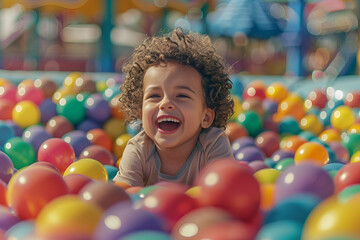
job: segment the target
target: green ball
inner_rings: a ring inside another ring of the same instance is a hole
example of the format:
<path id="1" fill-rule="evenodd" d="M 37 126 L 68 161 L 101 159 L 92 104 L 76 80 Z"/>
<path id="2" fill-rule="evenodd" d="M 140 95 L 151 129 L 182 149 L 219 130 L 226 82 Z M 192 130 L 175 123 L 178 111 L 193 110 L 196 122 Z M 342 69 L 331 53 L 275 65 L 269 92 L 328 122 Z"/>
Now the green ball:
<path id="1" fill-rule="evenodd" d="M 60 99 L 56 107 L 57 114 L 62 116 L 66 118 L 74 125 L 78 124 L 84 120 L 86 116 L 86 110 L 83 102 L 78 100 L 75 96 L 71 95 Z"/>
<path id="2" fill-rule="evenodd" d="M 172 239 L 170 235 L 164 232 L 157 231 L 151 230 L 146 230 L 142 231 L 138 231 L 133 233 L 131 233 L 122 238 L 120 239 L 125 240 L 144 240 L 142 239 L 151 240 L 170 240 Z"/>
<path id="3" fill-rule="evenodd" d="M 294 159 L 292 158 L 283 158 L 285 159 L 281 159 L 275 166 L 275 170 L 276 169 L 280 171 L 282 171 L 288 167 L 294 164 Z"/>
<path id="4" fill-rule="evenodd" d="M 341 139 L 342 144 L 346 147 L 349 152 L 350 156 L 354 153 L 360 150 L 360 134 L 358 133 L 350 133 L 352 134 L 347 134 L 343 135 L 342 140 Z"/>
<path id="5" fill-rule="evenodd" d="M 255 111 L 249 110 L 250 111 L 246 111 L 239 114 L 236 120 L 236 122 L 240 124 L 245 127 L 247 131 L 250 136 L 255 137 L 261 132 L 263 125 L 263 123 L 261 117 Z"/>
<path id="6" fill-rule="evenodd" d="M 301 129 L 299 125 L 297 120 L 294 118 L 289 116 L 287 117 L 286 117 L 279 123 L 278 128 L 279 134 L 283 134 L 288 133 L 296 135 L 300 133 L 301 131 Z"/>
<path id="7" fill-rule="evenodd" d="M 13 137 L 6 142 L 4 146 L 4 152 L 8 155 L 16 169 L 19 170 L 32 164 L 36 162 L 37 160 L 34 148 L 33 149 L 32 145 L 26 142 L 20 137 Z"/>
<path id="8" fill-rule="evenodd" d="M 359 194 L 360 192 L 360 184 L 354 184 L 356 185 L 352 185 L 344 189 L 338 194 L 338 198 L 340 202 L 346 202 L 355 195 Z"/>

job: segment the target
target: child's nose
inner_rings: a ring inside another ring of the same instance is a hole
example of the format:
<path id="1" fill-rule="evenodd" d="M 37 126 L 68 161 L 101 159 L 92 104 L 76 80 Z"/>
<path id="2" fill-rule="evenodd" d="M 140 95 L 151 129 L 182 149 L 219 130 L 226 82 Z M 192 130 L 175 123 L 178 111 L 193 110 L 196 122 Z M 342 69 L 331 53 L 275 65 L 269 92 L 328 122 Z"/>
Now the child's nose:
<path id="1" fill-rule="evenodd" d="M 174 109 L 174 106 L 172 102 L 169 98 L 165 96 L 162 100 L 160 105 L 160 109 Z"/>

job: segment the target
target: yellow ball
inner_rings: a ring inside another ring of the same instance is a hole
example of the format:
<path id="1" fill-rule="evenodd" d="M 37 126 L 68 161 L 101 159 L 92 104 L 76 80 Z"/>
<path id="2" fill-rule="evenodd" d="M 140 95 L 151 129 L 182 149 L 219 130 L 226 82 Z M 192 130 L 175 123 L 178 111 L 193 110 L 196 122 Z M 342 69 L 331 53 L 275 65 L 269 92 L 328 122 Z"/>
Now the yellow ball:
<path id="1" fill-rule="evenodd" d="M 259 170 L 258 171 L 254 173 L 254 176 L 260 184 L 274 184 L 276 181 L 278 177 L 281 172 L 281 171 L 271 168 L 267 168 Z"/>
<path id="2" fill-rule="evenodd" d="M 282 101 L 288 94 L 288 89 L 283 83 L 279 82 L 275 82 L 271 84 L 266 88 L 266 97 L 278 103 Z"/>
<path id="3" fill-rule="evenodd" d="M 52 97 L 53 102 L 57 104 L 60 100 L 62 98 L 71 94 L 72 94 L 72 92 L 70 88 L 66 87 L 62 87 L 58 89 L 54 92 L 54 93 Z"/>
<path id="4" fill-rule="evenodd" d="M 101 181 L 108 182 L 108 174 L 104 165 L 99 162 L 99 161 L 89 158 L 82 158 L 84 159 L 80 159 L 77 161 L 68 166 L 63 175 L 64 176 L 66 176 L 72 174 L 80 174 L 88 177 L 92 179 Z"/>
<path id="5" fill-rule="evenodd" d="M 319 134 L 318 137 L 321 141 L 328 143 L 329 142 L 335 141 L 340 142 L 341 140 L 340 132 L 337 129 L 333 128 L 329 128 L 327 129 L 326 129 Z"/>
<path id="6" fill-rule="evenodd" d="M 191 197 L 194 198 L 198 198 L 200 196 L 201 192 L 201 186 L 194 186 L 190 188 L 185 192 L 185 193 Z"/>
<path id="7" fill-rule="evenodd" d="M 24 128 L 37 124 L 40 122 L 40 111 L 37 105 L 31 101 L 25 100 L 17 103 L 14 107 L 12 111 L 12 118 L 15 123 L 21 127 Z"/>
<path id="8" fill-rule="evenodd" d="M 230 121 L 235 121 L 237 118 L 239 114 L 243 112 L 242 106 L 242 102 L 241 101 L 238 97 L 234 96 L 232 96 L 232 98 L 234 102 L 234 106 L 233 111 L 234 109 L 234 114 L 230 117 Z"/>
<path id="9" fill-rule="evenodd" d="M 313 210 L 309 215 L 305 223 L 303 231 L 302 239 L 308 239 L 315 240 L 335 238 L 338 239 L 344 239 L 348 237 L 352 239 L 357 239 L 360 234 L 359 222 L 360 220 L 360 203 L 359 205 L 360 198 L 360 194 L 357 194 L 350 199 L 346 202 L 342 202 L 337 199 L 337 196 L 333 196 L 326 199 L 319 203 Z"/>
<path id="10" fill-rule="evenodd" d="M 358 151 L 354 153 L 351 155 L 350 161 L 351 163 L 356 162 L 360 162 L 360 151 Z"/>
<path id="11" fill-rule="evenodd" d="M 353 112 L 351 108 L 347 106 L 343 105 L 336 108 L 333 111 L 330 118 L 331 125 L 335 128 L 341 131 L 347 130 L 354 122 L 355 121 L 355 117 Z"/>
<path id="12" fill-rule="evenodd" d="M 301 118 L 301 119 L 299 123 L 301 129 L 305 131 L 309 131 L 316 135 L 318 135 L 323 129 L 323 125 L 317 116 L 313 114 L 308 114 Z"/>
<path id="13" fill-rule="evenodd" d="M 73 73 L 69 73 L 65 78 L 63 82 L 63 86 L 70 88 L 72 90 L 74 87 L 76 79 L 80 77 L 83 74 L 80 72 L 71 72 Z"/>
<path id="14" fill-rule="evenodd" d="M 35 231 L 38 236 L 47 239 L 91 239 L 102 216 L 102 211 L 100 207 L 88 201 L 85 201 L 74 195 L 68 195 L 66 196 L 59 197 L 49 203 L 42 209 L 35 222 Z"/>
<path id="15" fill-rule="evenodd" d="M 114 140 L 121 135 L 125 133 L 126 133 L 126 126 L 123 120 L 122 120 L 118 118 L 110 118 L 104 123 L 103 127 L 106 133 L 110 135 L 113 140 L 114 138 Z"/>
<path id="16" fill-rule="evenodd" d="M 354 123 L 354 124 L 350 126 L 347 130 L 348 133 L 360 133 L 360 123 Z"/>
<path id="17" fill-rule="evenodd" d="M 129 134 L 125 133 L 116 138 L 113 144 L 113 152 L 116 158 L 121 158 L 124 150 L 128 141 L 133 137 Z"/>
<path id="18" fill-rule="evenodd" d="M 97 83 L 96 81 L 96 86 L 97 92 L 104 92 L 107 88 L 107 86 L 106 81 L 98 81 Z"/>

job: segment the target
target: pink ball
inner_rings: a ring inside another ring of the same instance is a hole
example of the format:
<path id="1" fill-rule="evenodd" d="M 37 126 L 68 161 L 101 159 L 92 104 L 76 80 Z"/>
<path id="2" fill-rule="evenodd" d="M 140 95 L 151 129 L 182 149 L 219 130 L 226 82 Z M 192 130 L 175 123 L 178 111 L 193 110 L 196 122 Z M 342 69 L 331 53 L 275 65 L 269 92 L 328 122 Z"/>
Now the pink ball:
<path id="1" fill-rule="evenodd" d="M 110 151 L 103 147 L 98 145 L 91 145 L 87 147 L 80 153 L 79 159 L 85 158 L 89 158 L 94 159 L 100 162 L 104 165 L 114 165 L 114 158 Z"/>
<path id="2" fill-rule="evenodd" d="M 44 100 L 44 94 L 42 90 L 31 85 L 23 85 L 25 86 L 18 87 L 17 90 L 16 95 L 16 99 L 18 102 L 21 101 L 27 100 L 32 102 L 38 105 Z"/>
<path id="3" fill-rule="evenodd" d="M 62 174 L 66 169 L 67 167 L 75 161 L 75 153 L 73 147 L 62 139 L 58 138 L 50 138 L 42 143 L 38 151 L 38 161 L 41 162 L 47 162 L 51 163 L 57 167 L 60 171 Z"/>

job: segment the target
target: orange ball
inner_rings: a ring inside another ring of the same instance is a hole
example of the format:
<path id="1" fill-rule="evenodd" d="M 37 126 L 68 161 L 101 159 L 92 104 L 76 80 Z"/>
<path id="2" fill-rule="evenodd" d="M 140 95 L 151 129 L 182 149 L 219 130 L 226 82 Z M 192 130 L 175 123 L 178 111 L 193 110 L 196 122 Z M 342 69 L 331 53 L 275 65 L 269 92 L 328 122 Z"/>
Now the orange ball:
<path id="1" fill-rule="evenodd" d="M 266 97 L 278 103 L 282 101 L 288 94 L 288 90 L 286 86 L 282 83 L 280 82 L 274 82 L 267 87 L 266 92 Z"/>
<path id="2" fill-rule="evenodd" d="M 87 139 L 95 145 L 98 145 L 103 147 L 112 152 L 113 146 L 113 141 L 111 136 L 104 130 L 100 128 L 95 128 L 97 129 L 92 129 L 87 132 L 86 135 Z"/>
<path id="3" fill-rule="evenodd" d="M 300 121 L 301 119 L 305 114 L 305 110 L 303 104 L 303 99 L 298 95 L 294 93 L 290 93 L 292 94 L 287 95 L 287 97 L 279 103 L 278 108 L 278 110 L 276 114 L 274 114 L 274 120 L 277 121 L 281 121 L 284 117 L 289 116 L 293 116 L 296 120 Z"/>
<path id="4" fill-rule="evenodd" d="M 322 144 L 315 142 L 306 142 L 299 147 L 295 153 L 294 157 L 294 161 L 296 165 L 302 162 L 310 162 L 320 166 L 322 166 L 326 165 L 329 161 L 329 157 L 328 153 L 326 149 Z"/>
<path id="5" fill-rule="evenodd" d="M 280 149 L 290 151 L 295 153 L 298 148 L 303 144 L 307 142 L 304 138 L 301 137 L 296 135 L 292 135 L 292 136 L 287 137 L 281 140 L 280 145 Z"/>
<path id="6" fill-rule="evenodd" d="M 269 210 L 273 208 L 275 202 L 274 199 L 275 184 L 273 183 L 268 183 L 266 184 L 261 184 L 260 186 L 261 200 L 260 205 L 260 209 L 265 211 Z"/>
<path id="7" fill-rule="evenodd" d="M 326 129 L 319 134 L 318 137 L 321 141 L 328 143 L 329 142 L 335 141 L 340 142 L 341 140 L 340 131 L 334 128 L 329 128 L 327 129 Z"/>
<path id="8" fill-rule="evenodd" d="M 241 125 L 235 122 L 229 122 L 226 127 L 225 132 L 227 135 L 229 139 L 230 143 L 231 143 L 235 140 L 242 137 L 247 136 L 248 136 L 247 130 Z"/>

